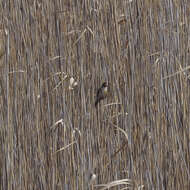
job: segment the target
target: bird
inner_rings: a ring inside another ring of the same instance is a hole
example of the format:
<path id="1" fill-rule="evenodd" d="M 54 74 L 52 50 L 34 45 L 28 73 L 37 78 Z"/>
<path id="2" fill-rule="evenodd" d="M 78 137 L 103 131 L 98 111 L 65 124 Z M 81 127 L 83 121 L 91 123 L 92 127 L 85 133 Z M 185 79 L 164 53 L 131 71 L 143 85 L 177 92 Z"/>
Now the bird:
<path id="1" fill-rule="evenodd" d="M 108 94 L 108 83 L 106 82 L 105 81 L 99 89 L 98 89 L 96 97 L 95 106 L 96 108 L 98 104 L 101 100 L 102 100 L 106 98 Z"/>

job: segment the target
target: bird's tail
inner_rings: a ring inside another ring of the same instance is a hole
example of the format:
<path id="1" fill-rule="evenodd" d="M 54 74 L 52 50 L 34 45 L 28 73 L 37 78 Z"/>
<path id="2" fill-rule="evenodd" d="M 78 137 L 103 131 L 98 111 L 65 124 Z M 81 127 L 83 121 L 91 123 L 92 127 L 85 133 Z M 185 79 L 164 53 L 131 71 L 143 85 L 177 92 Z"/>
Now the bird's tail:
<path id="1" fill-rule="evenodd" d="M 97 98 L 95 102 L 95 107 L 97 107 L 99 100 Z"/>

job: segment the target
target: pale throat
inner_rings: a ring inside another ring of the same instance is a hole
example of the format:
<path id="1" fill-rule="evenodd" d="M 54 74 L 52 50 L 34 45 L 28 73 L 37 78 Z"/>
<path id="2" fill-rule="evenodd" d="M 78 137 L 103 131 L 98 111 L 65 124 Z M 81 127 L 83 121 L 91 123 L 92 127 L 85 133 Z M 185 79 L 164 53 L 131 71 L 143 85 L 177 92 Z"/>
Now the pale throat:
<path id="1" fill-rule="evenodd" d="M 104 90 L 105 93 L 107 93 L 108 89 L 108 87 L 105 87 Z"/>

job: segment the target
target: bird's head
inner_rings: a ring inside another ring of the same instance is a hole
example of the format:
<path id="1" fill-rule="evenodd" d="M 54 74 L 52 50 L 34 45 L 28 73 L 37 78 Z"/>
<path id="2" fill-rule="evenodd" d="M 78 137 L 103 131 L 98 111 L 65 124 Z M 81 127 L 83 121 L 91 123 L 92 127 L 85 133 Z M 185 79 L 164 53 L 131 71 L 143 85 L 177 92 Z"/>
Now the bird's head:
<path id="1" fill-rule="evenodd" d="M 106 82 L 105 81 L 102 85 L 102 87 L 108 87 L 108 83 Z"/>

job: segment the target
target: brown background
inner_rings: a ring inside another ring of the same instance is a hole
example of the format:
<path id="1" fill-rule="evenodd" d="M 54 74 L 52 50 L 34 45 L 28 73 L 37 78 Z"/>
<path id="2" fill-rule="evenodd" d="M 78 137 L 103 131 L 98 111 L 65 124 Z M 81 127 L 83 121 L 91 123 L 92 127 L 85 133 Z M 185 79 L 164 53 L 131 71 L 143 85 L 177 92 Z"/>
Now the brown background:
<path id="1" fill-rule="evenodd" d="M 53 190 L 66 189 L 70 190 L 99 189 L 98 184 L 106 184 L 115 180 L 130 179 L 128 186 L 135 189 L 189 189 L 190 163 L 189 141 L 190 137 L 189 120 L 189 105 L 190 86 L 188 77 L 189 69 L 190 4 L 188 0 L 175 1 L 165 0 L 134 0 L 130 2 L 126 0 L 98 0 L 94 1 L 72 0 L 55 0 L 13 1 L 1 0 L 0 5 L 0 147 L 0 185 L 2 190 L 23 189 L 36 189 Z M 104 81 L 108 81 L 110 90 L 109 97 L 101 102 L 97 111 L 94 105 L 97 90 Z M 78 83 L 73 90 L 69 90 L 69 81 L 72 76 Z M 91 172 L 98 176 L 92 185 L 89 179 Z M 126 185 L 120 185 L 111 189 L 120 189 Z M 56 124 L 61 118 L 63 123 Z"/>

